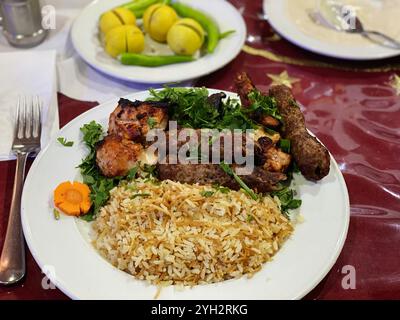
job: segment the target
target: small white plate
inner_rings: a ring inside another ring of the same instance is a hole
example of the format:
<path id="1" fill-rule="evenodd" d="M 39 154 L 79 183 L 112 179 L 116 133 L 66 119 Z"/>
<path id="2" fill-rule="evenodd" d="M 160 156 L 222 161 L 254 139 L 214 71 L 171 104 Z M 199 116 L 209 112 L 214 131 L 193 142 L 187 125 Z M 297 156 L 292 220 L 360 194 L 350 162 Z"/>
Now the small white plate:
<path id="1" fill-rule="evenodd" d="M 80 175 L 76 167 L 88 152 L 81 141 L 80 127 L 94 119 L 106 128 L 109 115 L 116 106 L 118 100 L 113 100 L 88 111 L 70 122 L 60 131 L 59 135 L 75 142 L 71 148 L 64 147 L 55 139 L 39 154 L 32 165 L 25 182 L 21 205 L 22 213 L 22 223 L 26 241 L 33 256 L 41 268 L 60 290 L 73 299 L 153 299 L 157 288 L 133 277 L 115 268 L 98 254 L 89 241 L 89 224 L 79 219 L 63 215 L 57 222 L 53 215 L 53 190 L 62 181 L 79 179 Z M 171 287 L 164 288 L 161 292 L 160 299 L 281 299 L 300 299 L 314 288 L 324 277 L 332 267 L 338 257 L 346 238 L 350 215 L 348 194 L 345 182 L 335 160 L 331 157 L 331 169 L 329 175 L 317 183 L 307 181 L 301 176 L 296 176 L 297 193 L 303 202 L 300 211 L 305 221 L 296 225 L 292 236 L 274 257 L 273 261 L 269 262 L 250 279 L 244 278 L 214 284 L 197 286 L 180 291 Z M 148 92 L 141 92 L 125 97 L 132 100 L 145 100 L 148 96 Z M 228 96 L 236 97 L 236 94 L 226 92 Z M 210 88 L 210 93 L 219 92 Z"/>
<path id="2" fill-rule="evenodd" d="M 263 0 L 263 6 L 264 12 L 268 17 L 268 21 L 273 28 L 283 37 L 294 44 L 306 50 L 330 57 L 351 60 L 374 60 L 394 57 L 400 55 L 400 51 L 375 44 L 366 39 L 363 39 L 361 35 L 344 33 L 335 31 L 322 26 L 315 25 L 308 16 L 305 7 L 316 8 L 317 4 L 317 0 Z M 300 27 L 299 21 L 308 24 Z"/>
<path id="3" fill-rule="evenodd" d="M 148 67 L 122 65 L 119 61 L 110 57 L 104 50 L 100 42 L 98 34 L 98 23 L 100 15 L 109 10 L 126 2 L 126 0 L 114 0 L 100 1 L 96 0 L 82 10 L 81 14 L 77 17 L 73 24 L 71 34 L 72 41 L 75 48 L 78 53 L 88 64 L 102 72 L 113 77 L 129 81 L 144 83 L 166 83 L 177 82 L 197 78 L 213 72 L 223 67 L 235 58 L 240 52 L 245 41 L 246 33 L 246 26 L 242 17 L 238 11 L 228 2 L 224 0 L 203 1 L 193 0 L 180 0 L 181 2 L 191 6 L 204 12 L 214 19 L 218 24 L 221 31 L 235 30 L 236 32 L 219 42 L 219 43 L 213 54 L 208 54 L 197 60 L 192 62 L 170 65 L 152 68 Z"/>

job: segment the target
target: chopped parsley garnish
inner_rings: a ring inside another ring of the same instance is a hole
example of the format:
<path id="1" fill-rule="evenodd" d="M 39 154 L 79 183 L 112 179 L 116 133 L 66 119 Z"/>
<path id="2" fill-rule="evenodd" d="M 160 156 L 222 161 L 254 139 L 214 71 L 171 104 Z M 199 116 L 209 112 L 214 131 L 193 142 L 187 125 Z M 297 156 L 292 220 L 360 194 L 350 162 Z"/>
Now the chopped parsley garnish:
<path id="1" fill-rule="evenodd" d="M 143 168 L 142 169 L 143 172 L 147 173 L 147 177 L 150 178 L 156 177 L 157 176 L 156 171 L 157 167 L 156 165 L 152 165 L 144 164 Z"/>
<path id="2" fill-rule="evenodd" d="M 80 129 L 83 134 L 83 140 L 88 148 L 90 153 L 84 158 L 79 166 L 83 178 L 83 182 L 88 185 L 91 191 L 90 195 L 92 203 L 92 206 L 89 212 L 85 215 L 81 217 L 83 220 L 90 221 L 94 220 L 95 216 L 101 207 L 106 203 L 109 198 L 109 191 L 118 185 L 122 177 L 108 178 L 102 175 L 99 170 L 96 163 L 96 144 L 103 139 L 104 134 L 102 126 L 94 121 L 91 122 L 86 124 Z"/>
<path id="3" fill-rule="evenodd" d="M 149 197 L 152 195 L 148 193 L 138 193 L 133 195 L 132 195 L 131 199 L 133 199 L 139 197 Z"/>
<path id="4" fill-rule="evenodd" d="M 205 128 L 222 130 L 223 129 L 254 129 L 260 126 L 248 116 L 250 112 L 261 112 L 275 117 L 280 120 L 278 110 L 274 99 L 263 95 L 258 91 L 253 92 L 249 95 L 252 105 L 248 108 L 243 108 L 237 99 L 228 98 L 223 101 L 219 109 L 212 105 L 208 99 L 209 93 L 206 88 L 170 88 L 168 87 L 160 91 L 150 89 L 151 96 L 148 100 L 155 101 L 165 101 L 171 103 L 171 108 L 169 108 L 169 119 L 177 121 L 179 126 L 189 128 Z"/>
<path id="5" fill-rule="evenodd" d="M 286 139 L 280 139 L 279 144 L 279 146 L 283 152 L 288 153 L 290 153 L 291 145 L 291 144 L 290 140 Z"/>
<path id="6" fill-rule="evenodd" d="M 281 190 L 277 191 L 271 193 L 271 196 L 277 196 L 279 199 L 281 203 L 281 209 L 284 214 L 288 214 L 288 210 L 295 209 L 299 208 L 303 202 L 299 199 L 294 199 L 295 194 L 293 190 L 288 187 L 286 187 Z"/>
<path id="7" fill-rule="evenodd" d="M 60 213 L 57 209 L 53 209 L 53 213 L 55 220 L 59 220 L 60 218 Z"/>
<path id="8" fill-rule="evenodd" d="M 73 141 L 67 141 L 64 137 L 61 137 L 57 138 L 57 141 L 61 144 L 66 147 L 72 147 L 74 143 Z"/>
<path id="9" fill-rule="evenodd" d="M 260 91 L 256 90 L 253 90 L 249 95 L 248 93 L 248 98 L 250 102 L 250 107 L 246 108 L 246 112 L 255 112 L 260 113 L 264 115 L 269 115 L 273 117 L 278 120 L 282 119 L 278 109 L 277 106 L 276 102 L 274 98 L 266 95 L 263 95 Z"/>
<path id="10" fill-rule="evenodd" d="M 214 184 L 213 186 L 214 190 L 215 188 L 217 192 L 222 192 L 220 193 L 226 194 L 230 192 L 232 190 L 227 187 L 224 187 L 217 184 Z"/>
<path id="11" fill-rule="evenodd" d="M 215 191 L 203 191 L 200 193 L 203 197 L 208 197 L 206 198 L 213 196 L 215 193 Z"/>
<path id="12" fill-rule="evenodd" d="M 148 124 L 150 129 L 152 129 L 156 126 L 157 122 L 155 118 L 151 117 L 149 117 L 147 121 L 147 125 Z"/>
<path id="13" fill-rule="evenodd" d="M 221 164 L 220 162 L 220 166 L 224 171 L 224 172 L 233 177 L 235 180 L 246 193 L 254 200 L 258 200 L 258 196 L 257 195 L 251 188 L 246 185 L 244 181 L 240 178 L 228 164 L 222 162 Z"/>

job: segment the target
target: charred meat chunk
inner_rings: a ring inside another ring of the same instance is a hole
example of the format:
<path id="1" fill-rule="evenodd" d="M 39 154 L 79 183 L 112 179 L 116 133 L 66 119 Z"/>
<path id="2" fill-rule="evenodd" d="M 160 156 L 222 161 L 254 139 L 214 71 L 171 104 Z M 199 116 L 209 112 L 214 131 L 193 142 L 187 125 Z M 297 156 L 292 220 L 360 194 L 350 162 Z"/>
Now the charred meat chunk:
<path id="1" fill-rule="evenodd" d="M 139 142 L 144 141 L 147 133 L 152 129 L 165 129 L 168 122 L 168 103 L 163 102 L 139 101 L 134 102 L 121 98 L 115 110 L 111 114 L 109 120 L 109 125 L 108 134 L 118 135 L 122 138 Z"/>
<path id="2" fill-rule="evenodd" d="M 223 100 L 224 99 L 226 98 L 226 94 L 222 92 L 218 93 L 216 93 L 209 96 L 207 100 L 208 102 L 218 110 L 220 114 L 222 114 Z"/>
<path id="3" fill-rule="evenodd" d="M 134 167 L 143 150 L 142 145 L 126 139 L 122 139 L 119 135 L 108 135 L 97 145 L 96 156 L 96 161 L 97 165 L 104 176 L 109 177 L 123 176 L 127 174 L 130 169 Z"/>
<path id="4" fill-rule="evenodd" d="M 257 144 L 258 148 L 256 148 L 256 157 L 258 164 L 262 165 L 265 170 L 273 172 L 285 172 L 289 166 L 291 162 L 291 155 L 284 152 L 274 144 L 272 140 L 267 137 L 262 137 L 258 139 Z"/>

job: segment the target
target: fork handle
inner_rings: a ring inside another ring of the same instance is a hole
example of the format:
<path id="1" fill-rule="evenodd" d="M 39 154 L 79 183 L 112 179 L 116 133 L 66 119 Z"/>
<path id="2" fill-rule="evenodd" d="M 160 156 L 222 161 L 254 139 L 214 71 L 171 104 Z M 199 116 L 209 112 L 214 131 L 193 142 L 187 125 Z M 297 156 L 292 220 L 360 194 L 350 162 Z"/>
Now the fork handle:
<path id="1" fill-rule="evenodd" d="M 376 31 L 372 31 L 366 30 L 361 33 L 363 36 L 376 43 L 393 49 L 400 49 L 400 42 L 380 32 Z"/>
<path id="2" fill-rule="evenodd" d="M 24 152 L 19 152 L 16 154 L 17 158 L 16 167 L 12 199 L 7 228 L 5 240 L 0 259 L 0 284 L 4 284 L 6 285 L 15 283 L 24 277 L 26 268 L 25 263 L 25 246 L 21 222 L 21 197 L 23 186 L 26 162 L 28 153 Z"/>

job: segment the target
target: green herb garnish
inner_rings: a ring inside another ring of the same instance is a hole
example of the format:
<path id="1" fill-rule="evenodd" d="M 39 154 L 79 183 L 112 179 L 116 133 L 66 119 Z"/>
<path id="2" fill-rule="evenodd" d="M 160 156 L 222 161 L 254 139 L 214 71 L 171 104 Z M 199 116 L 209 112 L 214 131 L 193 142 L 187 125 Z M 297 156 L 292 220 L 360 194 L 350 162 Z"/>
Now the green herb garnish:
<path id="1" fill-rule="evenodd" d="M 135 178 L 137 173 L 139 169 L 139 165 L 138 165 L 134 167 L 128 172 L 128 173 L 126 177 L 126 179 L 131 180 Z"/>
<path id="2" fill-rule="evenodd" d="M 133 195 L 132 194 L 131 199 L 133 199 L 139 197 L 149 197 L 152 195 L 148 193 L 138 193 Z"/>
<path id="3" fill-rule="evenodd" d="M 249 222 L 253 221 L 254 219 L 255 218 L 251 215 L 248 215 L 246 221 Z"/>
<path id="4" fill-rule="evenodd" d="M 217 192 L 222 192 L 220 193 L 226 194 L 230 192 L 232 190 L 226 187 L 221 186 L 217 184 L 214 184 L 213 186 L 214 190 L 215 188 Z"/>
<path id="5" fill-rule="evenodd" d="M 150 90 L 151 97 L 148 100 L 157 101 L 165 101 L 170 103 L 169 114 L 169 119 L 177 121 L 179 126 L 189 128 L 205 128 L 222 130 L 223 129 L 252 129 L 260 126 L 247 116 L 246 112 L 237 99 L 226 99 L 222 104 L 220 109 L 211 104 L 208 98 L 210 94 L 206 88 L 170 88 L 168 87 L 160 91 Z"/>
<path id="6" fill-rule="evenodd" d="M 157 122 L 155 118 L 151 117 L 149 117 L 147 121 L 147 125 L 148 124 L 150 129 L 152 129 L 156 126 Z"/>
<path id="7" fill-rule="evenodd" d="M 213 191 L 203 191 L 200 193 L 203 197 L 207 197 L 207 198 L 212 196 L 216 193 Z"/>
<path id="8" fill-rule="evenodd" d="M 273 117 L 278 120 L 281 120 L 281 117 L 277 107 L 277 104 L 274 98 L 266 95 L 263 95 L 260 91 L 256 90 L 253 90 L 252 92 L 248 94 L 248 98 L 251 104 L 250 105 L 246 110 L 246 112 L 255 112 L 260 113 L 265 115 L 269 115 Z"/>
<path id="9" fill-rule="evenodd" d="M 157 166 L 156 165 L 152 165 L 144 164 L 143 168 L 142 169 L 143 172 L 147 173 L 147 176 L 148 178 L 152 177 L 156 177 L 157 176 L 156 173 Z"/>
<path id="10" fill-rule="evenodd" d="M 67 141 L 64 137 L 61 137 L 57 138 L 57 141 L 61 144 L 66 147 L 72 147 L 74 143 L 73 141 Z"/>
<path id="11" fill-rule="evenodd" d="M 54 209 L 53 208 L 53 213 L 55 220 L 59 220 L 60 218 L 60 214 L 58 210 Z"/>
<path id="12" fill-rule="evenodd" d="M 95 216 L 101 207 L 106 203 L 109 198 L 109 191 L 118 185 L 122 177 L 108 178 L 102 175 L 98 169 L 96 162 L 96 144 L 102 140 L 104 135 L 102 126 L 94 121 L 90 122 L 91 123 L 86 124 L 80 129 L 83 134 L 83 140 L 89 150 L 89 154 L 84 158 L 79 166 L 81 174 L 83 178 L 83 182 L 88 185 L 91 191 L 90 195 L 92 203 L 92 206 L 89 212 L 85 215 L 81 216 L 82 219 L 86 221 L 90 221 L 94 220 Z"/>
<path id="13" fill-rule="evenodd" d="M 279 143 L 279 147 L 280 147 L 282 151 L 289 154 L 289 152 L 290 154 L 291 144 L 290 140 L 286 139 L 280 139 Z"/>
<path id="14" fill-rule="evenodd" d="M 246 185 L 244 181 L 239 177 L 229 165 L 223 162 L 221 164 L 220 162 L 220 166 L 224 171 L 224 172 L 233 177 L 235 180 L 246 193 L 254 200 L 258 200 L 258 197 L 254 191 Z"/>
<path id="15" fill-rule="evenodd" d="M 277 191 L 271 193 L 271 196 L 277 196 L 279 199 L 281 203 L 281 209 L 284 214 L 288 214 L 288 210 L 295 209 L 299 208 L 303 202 L 299 199 L 294 199 L 294 191 L 288 187 L 286 187 L 281 190 Z"/>

